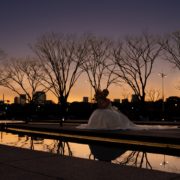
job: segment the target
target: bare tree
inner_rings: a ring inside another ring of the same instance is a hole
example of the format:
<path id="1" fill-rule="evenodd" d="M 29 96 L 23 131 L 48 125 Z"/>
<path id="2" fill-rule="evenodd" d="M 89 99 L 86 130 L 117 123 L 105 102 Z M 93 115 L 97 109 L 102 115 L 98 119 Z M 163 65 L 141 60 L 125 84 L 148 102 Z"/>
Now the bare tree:
<path id="1" fill-rule="evenodd" d="M 177 68 L 180 70 L 180 31 L 176 31 L 178 32 L 175 32 L 171 34 L 170 34 L 161 40 L 160 44 L 164 50 L 165 52 L 165 59 L 169 61 L 171 63 Z"/>
<path id="2" fill-rule="evenodd" d="M 121 94 L 124 100 L 125 99 L 129 99 L 130 93 L 126 88 L 122 88 L 122 93 Z"/>
<path id="3" fill-rule="evenodd" d="M 160 96 L 160 90 L 154 89 L 150 89 L 146 91 L 147 99 L 152 102 L 156 102 L 155 101 L 159 100 Z"/>
<path id="4" fill-rule="evenodd" d="M 141 102 L 145 102 L 145 91 L 148 80 L 151 74 L 154 63 L 158 56 L 160 52 L 161 48 L 154 37 L 146 33 L 144 33 L 139 37 L 127 37 L 124 42 L 119 42 L 113 51 L 113 62 L 116 66 L 116 68 L 114 72 L 119 78 L 123 80 L 123 82 L 129 85 L 129 86 L 138 97 Z"/>
<path id="5" fill-rule="evenodd" d="M 34 60 L 27 58 L 25 59 L 12 59 L 5 64 L 2 70 L 0 75 L 1 79 L 1 86 L 3 86 L 13 91 L 19 95 L 21 94 L 25 94 L 27 98 L 28 102 L 32 102 L 33 98 L 33 94 L 38 90 L 44 90 L 44 89 L 41 83 L 41 78 L 43 77 L 43 73 L 39 64 Z"/>
<path id="6" fill-rule="evenodd" d="M 165 60 L 169 61 L 172 65 L 179 70 L 180 70 L 180 31 L 175 31 L 177 32 L 174 32 L 170 34 L 169 34 L 163 38 L 161 39 L 160 44 L 162 47 L 164 51 L 164 56 Z M 178 85 L 177 84 L 176 89 L 180 90 L 180 85 Z"/>
<path id="7" fill-rule="evenodd" d="M 51 33 L 42 36 L 33 47 L 33 49 L 36 54 L 39 58 L 41 62 L 41 64 L 46 75 L 44 79 L 45 84 L 52 88 L 49 90 L 58 98 L 58 102 L 61 104 L 62 114 L 66 115 L 67 105 L 67 101 L 72 88 L 81 74 L 83 70 L 79 68 L 83 60 L 84 55 L 86 54 L 86 50 L 83 43 L 82 43 L 77 40 L 76 40 L 74 36 L 64 36 L 59 34 Z"/>
<path id="8" fill-rule="evenodd" d="M 180 90 L 180 80 L 176 86 L 176 89 L 179 90 Z"/>
<path id="9" fill-rule="evenodd" d="M 115 65 L 110 68 L 109 67 L 110 63 L 111 49 L 112 43 L 109 39 L 105 38 L 98 38 L 92 35 L 88 35 L 90 36 L 86 36 L 85 40 L 86 48 L 88 51 L 88 53 L 82 65 L 82 69 L 84 70 L 88 77 L 88 79 L 95 92 L 99 89 L 102 89 L 102 87 L 107 88 L 113 83 L 117 82 L 117 77 L 114 76 L 113 71 L 115 69 Z"/>

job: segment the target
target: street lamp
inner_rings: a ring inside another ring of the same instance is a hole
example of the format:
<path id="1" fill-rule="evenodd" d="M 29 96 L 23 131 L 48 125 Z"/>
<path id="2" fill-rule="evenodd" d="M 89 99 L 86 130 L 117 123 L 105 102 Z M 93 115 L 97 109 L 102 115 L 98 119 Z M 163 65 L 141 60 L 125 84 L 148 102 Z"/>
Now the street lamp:
<path id="1" fill-rule="evenodd" d="M 165 111 L 164 106 L 164 79 L 167 75 L 162 72 L 163 73 L 159 73 L 160 77 L 161 75 L 162 83 L 162 116 L 163 114 L 162 120 L 164 120 L 164 109 Z"/>

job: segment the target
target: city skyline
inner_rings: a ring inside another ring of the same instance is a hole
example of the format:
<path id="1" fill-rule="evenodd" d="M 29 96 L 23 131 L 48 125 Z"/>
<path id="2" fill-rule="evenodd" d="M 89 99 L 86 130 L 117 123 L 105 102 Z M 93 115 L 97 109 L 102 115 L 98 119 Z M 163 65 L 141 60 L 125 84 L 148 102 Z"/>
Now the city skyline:
<path id="1" fill-rule="evenodd" d="M 2 101 L 9 104 L 16 103 L 21 104 L 20 101 L 21 101 L 21 97 L 22 95 L 22 99 L 23 103 L 22 104 L 29 103 L 26 97 L 25 99 L 25 96 L 27 95 L 23 94 L 18 95 L 14 93 L 14 97 L 12 94 L 9 96 L 7 96 L 12 98 L 7 98 L 4 93 L 0 96 L 0 101 Z M 93 95 L 89 94 L 85 94 L 84 96 L 80 96 L 79 99 L 74 98 L 76 99 L 70 97 L 70 100 L 68 100 L 69 103 L 76 102 L 87 102 L 91 103 L 94 102 L 93 97 Z M 128 97 L 118 96 L 111 96 L 110 100 L 113 102 L 119 102 L 121 103 L 122 101 L 127 99 L 130 102 L 132 102 L 134 98 L 136 100 L 137 98 L 135 94 L 131 94 L 129 93 Z M 159 95 L 153 99 L 152 97 L 146 97 L 145 101 L 147 102 L 150 101 L 158 101 L 163 99 L 165 102 L 168 98 L 172 97 L 176 97 L 180 98 L 180 96 L 174 96 L 176 95 L 168 96 L 164 96 L 164 100 L 161 93 L 159 90 Z M 58 103 L 57 99 L 52 97 L 50 94 L 48 97 L 48 92 L 45 93 L 44 91 L 38 91 L 34 93 L 43 93 L 45 96 L 42 101 L 47 101 L 49 104 L 50 100 L 52 103 Z M 41 97 L 37 99 L 37 101 L 41 101 L 42 97 Z"/>
<path id="2" fill-rule="evenodd" d="M 0 34 L 0 49 L 4 50 L 7 54 L 8 58 L 13 57 L 22 57 L 32 55 L 32 52 L 28 45 L 33 43 L 43 34 L 49 32 L 71 33 L 80 35 L 84 33 L 92 33 L 98 36 L 106 36 L 115 39 L 129 35 L 138 35 L 144 30 L 154 34 L 164 35 L 179 30 L 179 25 L 180 11 L 179 13 L 180 2 L 177 0 L 172 1 L 168 0 L 149 1 L 145 2 L 142 0 L 132 1 L 128 0 L 124 1 L 112 0 L 114 1 L 101 0 L 97 2 L 96 0 L 88 1 L 77 0 L 79 1 L 64 0 L 60 1 L 56 0 L 52 2 L 48 0 L 29 1 L 17 0 L 12 1 L 8 0 L 1 0 L 0 5 L 1 33 Z M 180 80 L 179 78 L 180 72 L 172 68 L 172 65 L 161 59 L 154 67 L 147 89 L 158 89 L 161 93 L 161 77 L 157 74 L 164 73 L 168 76 L 164 80 L 164 92 L 165 98 L 172 96 L 179 96 L 180 90 L 176 90 L 176 86 Z M 92 96 L 90 85 L 87 81 L 87 77 L 83 76 L 74 87 L 70 96 L 69 101 L 81 101 L 83 96 Z M 127 87 L 116 87 L 112 86 L 110 89 L 110 99 L 121 98 L 124 90 L 131 92 Z M 6 99 L 10 99 L 17 95 L 1 87 L 2 94 L 4 94 Z M 51 95 L 48 95 L 48 99 L 52 99 L 56 101 Z"/>

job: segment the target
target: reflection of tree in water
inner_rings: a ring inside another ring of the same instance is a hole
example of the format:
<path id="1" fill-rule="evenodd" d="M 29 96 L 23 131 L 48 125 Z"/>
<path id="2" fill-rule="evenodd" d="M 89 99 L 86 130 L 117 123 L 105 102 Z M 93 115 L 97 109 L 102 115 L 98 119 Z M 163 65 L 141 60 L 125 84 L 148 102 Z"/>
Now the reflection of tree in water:
<path id="1" fill-rule="evenodd" d="M 145 168 L 149 168 L 152 169 L 152 167 L 148 159 L 147 154 L 146 152 L 133 151 L 125 157 L 124 156 L 123 160 L 119 160 L 117 157 L 116 162 L 117 163 L 118 163 L 122 165 L 129 165 L 142 168 L 143 166 L 143 164 L 145 164 Z"/>
<path id="2" fill-rule="evenodd" d="M 130 151 L 130 152 L 125 149 L 124 149 L 117 147 L 111 147 L 96 145 L 92 145 L 92 143 L 89 147 L 91 151 L 91 154 L 89 155 L 89 159 L 97 159 L 101 161 L 112 162 L 123 165 L 129 165 L 138 167 L 142 168 L 145 164 L 145 168 L 153 169 L 148 159 L 147 154 L 146 152 L 134 151 Z"/>
<path id="3" fill-rule="evenodd" d="M 35 150 L 35 146 L 34 148 L 35 144 L 39 144 L 43 145 L 44 139 L 43 138 L 35 137 L 29 137 L 30 141 L 30 148 L 31 150 Z"/>
<path id="4" fill-rule="evenodd" d="M 67 145 L 67 154 L 70 156 L 72 156 L 72 151 L 71 151 L 69 143 L 64 141 L 58 140 L 56 145 L 57 147 L 57 154 L 65 155 L 65 149 Z"/>
<path id="5" fill-rule="evenodd" d="M 28 136 L 19 136 L 18 139 L 17 143 L 14 143 L 14 145 L 18 145 L 16 144 L 20 143 L 20 147 L 22 148 L 27 147 L 28 144 L 29 149 L 34 150 L 35 150 L 35 144 L 38 144 L 43 145 L 44 141 L 44 139 L 42 138 L 36 137 L 30 136 L 32 137 Z"/>
<path id="6" fill-rule="evenodd" d="M 8 142 L 5 143 L 16 147 L 22 147 L 23 148 L 27 146 L 28 144 L 29 146 L 29 143 L 30 137 L 22 135 L 18 135 L 18 137 L 17 141 L 10 142 L 6 143 Z"/>
<path id="7" fill-rule="evenodd" d="M 67 155 L 72 156 L 72 151 L 71 151 L 69 143 L 61 140 L 52 140 L 52 143 L 51 144 L 47 144 L 42 141 L 41 143 L 42 145 L 42 149 L 52 153 L 60 154 L 61 155 L 65 155 L 67 151 Z M 33 151 L 34 149 L 34 144 L 37 144 L 37 138 L 34 140 L 32 137 L 30 143 L 30 147 Z"/>
<path id="8" fill-rule="evenodd" d="M 45 142 L 43 138 L 32 136 L 19 135 L 17 141 L 8 144 L 15 146 L 23 148 L 28 148 L 32 150 L 36 150 L 37 149 L 37 145 L 39 145 L 41 146 L 40 149 L 47 152 L 60 154 L 61 155 L 66 155 L 64 154 L 71 156 L 73 155 L 69 144 L 68 142 L 60 140 L 55 140 L 51 139 L 50 142 L 51 142 L 50 144 Z"/>

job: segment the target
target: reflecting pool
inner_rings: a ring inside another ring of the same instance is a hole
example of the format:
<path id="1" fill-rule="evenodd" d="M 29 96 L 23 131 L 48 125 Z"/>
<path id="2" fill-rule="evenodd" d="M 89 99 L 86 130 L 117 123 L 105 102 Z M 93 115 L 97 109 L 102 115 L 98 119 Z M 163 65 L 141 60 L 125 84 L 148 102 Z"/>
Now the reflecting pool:
<path id="1" fill-rule="evenodd" d="M 180 156 L 171 156 L 171 155 L 151 153 L 142 151 L 135 151 L 126 149 L 122 147 L 116 147 L 94 144 L 88 144 L 71 142 L 63 141 L 59 139 L 46 139 L 38 137 L 33 137 L 26 135 L 21 135 L 4 132 L 0 132 L 0 144 L 35 150 L 39 151 L 43 151 L 63 155 L 76 157 L 94 160 L 98 160 L 103 161 L 114 163 L 121 165 L 135 166 L 135 167 L 151 169 L 163 171 L 170 172 L 180 173 Z"/>

